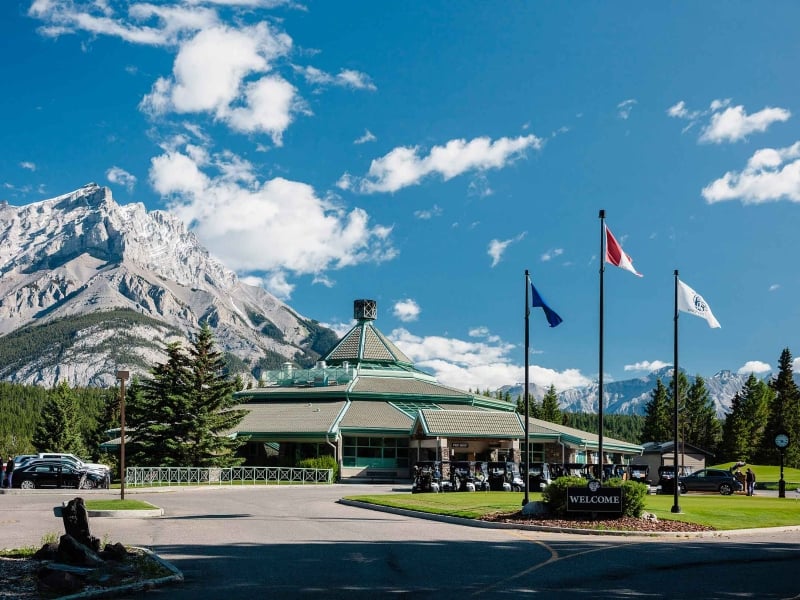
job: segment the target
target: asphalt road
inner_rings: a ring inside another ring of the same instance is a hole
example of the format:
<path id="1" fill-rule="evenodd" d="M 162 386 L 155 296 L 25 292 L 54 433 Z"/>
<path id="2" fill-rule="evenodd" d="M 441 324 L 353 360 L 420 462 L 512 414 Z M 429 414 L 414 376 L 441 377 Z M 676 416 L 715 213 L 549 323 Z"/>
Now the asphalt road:
<path id="1" fill-rule="evenodd" d="M 478 528 L 386 513 L 338 504 L 336 500 L 347 495 L 393 491 L 391 486 L 336 485 L 244 488 L 200 488 L 161 492 L 128 492 L 127 497 L 147 500 L 165 509 L 164 517 L 144 519 L 91 518 L 91 533 L 105 541 L 148 547 L 185 573 L 185 583 L 128 596 L 133 599 L 344 598 L 485 598 L 526 596 L 540 598 L 800 598 L 800 532 L 765 531 L 708 538 L 660 538 L 543 533 L 534 531 Z M 63 533 L 62 522 L 53 515 L 52 507 L 77 494 L 34 491 L 27 494 L 0 494 L 2 547 L 38 546 L 43 536 Z M 91 497 L 109 496 L 108 492 L 91 492 Z"/>

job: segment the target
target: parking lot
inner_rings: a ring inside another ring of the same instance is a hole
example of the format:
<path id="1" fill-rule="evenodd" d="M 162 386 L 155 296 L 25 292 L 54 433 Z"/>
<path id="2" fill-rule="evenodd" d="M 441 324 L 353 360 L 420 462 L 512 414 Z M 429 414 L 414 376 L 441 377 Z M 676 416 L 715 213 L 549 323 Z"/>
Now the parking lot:
<path id="1" fill-rule="evenodd" d="M 666 598 L 796 597 L 800 590 L 795 574 L 800 552 L 797 532 L 764 532 L 704 539 L 676 538 L 606 537 L 478 528 L 345 506 L 335 502 L 345 495 L 399 491 L 410 492 L 410 487 L 334 485 L 324 486 L 226 487 L 155 491 L 129 491 L 125 496 L 146 500 L 164 508 L 164 517 L 144 519 L 91 519 L 92 534 L 108 541 L 148 547 L 183 571 L 187 580 L 181 586 L 150 591 L 132 598 L 249 598 L 268 594 L 270 598 L 372 598 L 389 595 L 437 598 L 492 597 L 536 594 L 540 597 L 579 598 L 628 598 L 635 596 Z M 45 491 L 1 494 L 3 547 L 37 545 L 44 534 L 64 531 L 59 520 L 53 516 L 52 507 L 77 493 Z M 115 497 L 107 491 L 90 491 L 85 497 Z"/>

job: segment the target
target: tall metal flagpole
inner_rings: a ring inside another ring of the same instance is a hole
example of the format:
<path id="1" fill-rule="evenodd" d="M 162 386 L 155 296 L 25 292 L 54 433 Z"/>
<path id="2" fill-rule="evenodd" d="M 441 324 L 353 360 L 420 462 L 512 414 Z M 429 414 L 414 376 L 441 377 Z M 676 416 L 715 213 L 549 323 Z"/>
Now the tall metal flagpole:
<path id="1" fill-rule="evenodd" d="M 599 216 L 601 224 L 600 231 L 601 238 L 600 247 L 600 275 L 599 294 L 600 298 L 599 303 L 599 374 L 598 378 L 599 396 L 598 454 L 599 470 L 599 477 L 602 481 L 603 475 L 603 380 L 604 316 L 604 275 L 605 253 L 605 212 L 602 208 L 599 212 Z"/>
<path id="2" fill-rule="evenodd" d="M 678 431 L 679 421 L 678 417 L 679 397 L 678 343 L 678 321 L 679 317 L 678 304 L 678 270 L 674 270 L 674 285 L 675 289 L 674 296 L 674 362 L 673 381 L 674 411 L 673 416 L 674 438 L 674 447 L 673 451 L 674 461 L 674 503 L 671 509 L 671 513 L 680 513 L 679 498 L 678 453 Z"/>
<path id="3" fill-rule="evenodd" d="M 524 486 L 524 497 L 522 502 L 522 506 L 528 505 L 529 499 L 529 463 L 530 459 L 529 436 L 529 318 L 530 312 L 529 289 L 529 272 L 526 268 L 525 273 L 525 314 L 524 355 L 524 404 L 525 418 L 524 422 L 525 436 L 525 463 Z"/>

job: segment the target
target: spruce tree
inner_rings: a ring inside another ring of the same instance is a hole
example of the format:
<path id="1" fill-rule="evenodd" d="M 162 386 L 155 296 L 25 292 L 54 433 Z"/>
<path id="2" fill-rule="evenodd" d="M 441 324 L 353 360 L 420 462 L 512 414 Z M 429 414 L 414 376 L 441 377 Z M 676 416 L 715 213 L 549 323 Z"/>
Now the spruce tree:
<path id="1" fill-rule="evenodd" d="M 758 454 L 764 436 L 764 432 L 767 424 L 768 412 L 774 394 L 768 385 L 764 382 L 759 380 L 751 373 L 741 391 L 735 395 L 731 403 L 731 407 L 725 421 L 721 446 L 721 457 L 725 461 L 739 461 L 752 462 L 759 459 Z"/>
<path id="2" fill-rule="evenodd" d="M 190 356 L 190 365 L 187 396 L 189 396 L 191 408 L 187 416 L 191 417 L 186 422 L 186 436 L 185 440 L 188 462 L 191 466 L 216 466 L 225 467 L 241 464 L 242 460 L 235 455 L 238 449 L 246 440 L 231 438 L 226 435 L 233 430 L 248 412 L 234 407 L 238 404 L 232 393 L 236 390 L 236 381 L 227 374 L 223 354 L 215 349 L 211 330 L 207 325 L 203 325 L 189 352 Z"/>
<path id="3" fill-rule="evenodd" d="M 540 419 L 550 422 L 560 424 L 562 423 L 562 415 L 558 405 L 558 398 L 555 387 L 552 383 L 542 400 Z"/>
<path id="4" fill-rule="evenodd" d="M 683 433 L 682 437 L 685 443 L 701 448 L 710 452 L 715 453 L 721 437 L 721 424 L 716 415 L 716 411 L 705 386 L 705 382 L 701 376 L 697 375 L 688 390 L 684 406 Z"/>
<path id="5" fill-rule="evenodd" d="M 790 444 L 786 449 L 784 458 L 786 466 L 800 468 L 800 401 L 800 391 L 793 377 L 792 355 L 787 347 L 782 351 L 779 361 L 778 375 L 769 383 L 775 394 L 770 411 L 768 422 L 760 450 L 760 455 L 766 458 L 771 457 L 770 463 L 778 463 L 779 456 L 773 441 L 776 433 L 783 429 L 789 434 Z"/>
<path id="6" fill-rule="evenodd" d="M 656 442 L 658 443 L 673 439 L 670 415 L 670 409 L 667 391 L 659 377 L 656 382 L 656 387 L 651 393 L 651 399 L 646 406 L 645 418 L 642 433 L 642 442 Z"/>
<path id="7" fill-rule="evenodd" d="M 38 452 L 48 452 L 71 453 L 80 457 L 86 455 L 86 448 L 78 428 L 78 407 L 72 390 L 66 381 L 62 381 L 48 394 L 49 398 L 45 405 L 40 419 L 36 427 L 32 441 Z"/>

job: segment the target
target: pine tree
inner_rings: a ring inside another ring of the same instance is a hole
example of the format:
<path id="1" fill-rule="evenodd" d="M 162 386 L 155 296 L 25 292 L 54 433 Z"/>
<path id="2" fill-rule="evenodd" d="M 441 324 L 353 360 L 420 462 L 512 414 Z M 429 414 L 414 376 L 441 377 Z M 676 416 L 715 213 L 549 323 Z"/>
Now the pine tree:
<path id="1" fill-rule="evenodd" d="M 759 454 L 766 459 L 770 456 L 769 462 L 777 462 L 778 455 L 773 442 L 776 433 L 781 430 L 785 430 L 789 434 L 790 444 L 786 449 L 784 458 L 786 466 L 795 467 L 800 467 L 800 405 L 800 391 L 793 378 L 792 355 L 787 347 L 782 351 L 779 361 L 779 369 L 778 374 L 769 384 L 775 394 L 772 404 L 764 438 L 762 442 Z"/>
<path id="2" fill-rule="evenodd" d="M 185 425 L 188 402 L 185 397 L 189 379 L 188 359 L 179 342 L 173 342 L 166 345 L 167 362 L 158 364 L 151 369 L 151 376 L 141 381 L 134 379 L 126 392 L 126 426 L 130 435 L 126 443 L 126 458 L 130 456 L 129 466 L 188 466 L 184 452 Z"/>
<path id="3" fill-rule="evenodd" d="M 670 417 L 670 409 L 667 391 L 659 377 L 656 382 L 656 387 L 651 393 L 651 399 L 646 406 L 646 410 L 644 423 L 642 431 L 642 442 L 663 442 L 673 438 L 672 433 L 673 429 Z"/>
<path id="4" fill-rule="evenodd" d="M 242 462 L 234 453 L 246 441 L 227 437 L 247 412 L 235 409 L 237 402 L 233 396 L 237 381 L 227 375 L 223 354 L 214 349 L 212 331 L 204 324 L 187 353 L 178 342 L 166 346 L 168 360 L 152 369 L 150 378 L 131 384 L 126 399 L 131 407 L 130 418 L 126 418 L 130 426 L 131 466 L 233 466 Z"/>
<path id="5" fill-rule="evenodd" d="M 685 401 L 682 437 L 684 442 L 714 453 L 716 452 L 721 436 L 722 427 L 710 398 L 703 378 L 698 374 L 688 390 Z"/>
<path id="6" fill-rule="evenodd" d="M 211 329 L 204 324 L 190 350 L 190 364 L 189 391 L 192 418 L 188 422 L 186 441 L 189 465 L 196 466 L 233 466 L 241 463 L 242 459 L 235 457 L 236 450 L 246 442 L 241 439 L 233 439 L 227 436 L 245 416 L 247 411 L 233 408 L 238 404 L 232 393 L 236 390 L 236 382 L 226 372 L 224 359 L 222 353 L 215 349 Z"/>
<path id="7" fill-rule="evenodd" d="M 555 387 L 552 383 L 542 400 L 540 419 L 550 422 L 560 424 L 562 423 L 562 415 L 558 405 L 558 398 Z"/>
<path id="8" fill-rule="evenodd" d="M 741 391 L 735 395 L 731 403 L 731 408 L 725 420 L 721 445 L 721 457 L 728 461 L 739 461 L 752 462 L 756 458 L 763 439 L 768 417 L 768 411 L 773 399 L 774 394 L 767 384 L 759 380 L 751 373 Z"/>
<path id="9" fill-rule="evenodd" d="M 86 450 L 78 428 L 78 411 L 72 389 L 66 381 L 62 381 L 48 394 L 49 398 L 45 405 L 40 419 L 37 425 L 33 436 L 32 443 L 39 452 L 60 452 L 76 454 L 78 456 L 85 456 Z"/>

